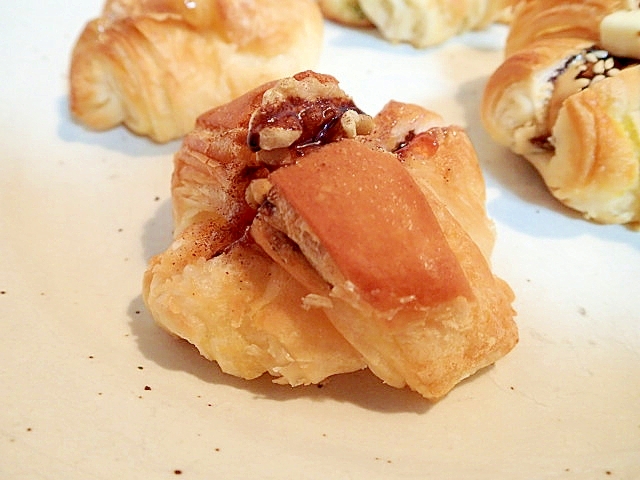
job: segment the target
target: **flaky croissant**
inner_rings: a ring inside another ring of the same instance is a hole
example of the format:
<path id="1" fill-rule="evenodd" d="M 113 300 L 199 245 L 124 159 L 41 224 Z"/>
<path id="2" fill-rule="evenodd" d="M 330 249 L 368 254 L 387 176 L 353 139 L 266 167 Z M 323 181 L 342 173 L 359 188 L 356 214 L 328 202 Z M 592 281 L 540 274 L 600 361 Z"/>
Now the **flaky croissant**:
<path id="1" fill-rule="evenodd" d="M 495 21 L 507 18 L 516 0 L 466 0 L 453 2 L 444 0 L 402 0 L 398 1 L 378 0 L 318 0 L 325 17 L 346 25 L 360 27 L 375 26 L 386 39 L 395 42 L 407 42 L 418 48 L 422 48 L 438 44 L 456 35 L 472 30 L 482 28 Z"/>
<path id="2" fill-rule="evenodd" d="M 572 0 L 568 1 L 546 0 L 521 0 L 518 4 L 510 23 L 510 29 L 505 48 L 505 53 L 507 57 L 519 50 L 528 49 L 532 43 L 542 39 L 567 38 L 578 38 L 596 44 L 600 42 L 600 24 L 604 18 L 614 12 L 637 9 L 639 5 L 637 0 Z"/>
<path id="3" fill-rule="evenodd" d="M 493 226 L 486 214 L 484 181 L 471 143 L 462 128 L 444 125 L 441 116 L 414 105 L 391 102 L 374 119 L 360 111 L 338 86 L 335 78 L 308 71 L 262 86 L 201 116 L 175 156 L 172 191 L 176 229 L 172 246 L 151 260 L 144 278 L 143 297 L 154 318 L 161 326 L 194 344 L 204 356 L 217 362 L 223 371 L 249 380 L 268 372 L 280 383 L 295 385 L 317 383 L 332 375 L 368 368 L 390 386 L 409 387 L 430 399 L 440 398 L 464 378 L 504 356 L 518 342 L 510 287 L 491 272 L 489 260 L 494 241 Z"/>
<path id="4" fill-rule="evenodd" d="M 553 2 L 549 0 L 530 0 L 522 3 L 515 11 L 511 30 L 506 43 L 507 58 L 489 79 L 485 88 L 481 112 L 484 125 L 494 139 L 530 161 L 538 171 L 553 195 L 563 203 L 579 212 L 586 218 L 603 223 L 627 224 L 636 228 L 640 222 L 640 82 L 640 45 L 637 40 L 640 29 L 640 12 L 636 1 L 630 10 L 621 10 L 628 2 L 616 0 L 602 0 Z"/>
<path id="5" fill-rule="evenodd" d="M 93 129 L 102 130 L 123 124 L 137 134 L 146 135 L 158 142 L 164 142 L 181 136 L 192 129 L 197 116 L 204 111 L 228 101 L 265 82 L 315 66 L 321 51 L 323 31 L 322 16 L 315 0 L 205 0 L 194 2 L 179 0 L 107 0 L 101 16 L 87 24 L 73 49 L 70 70 L 70 110 L 76 120 Z"/>

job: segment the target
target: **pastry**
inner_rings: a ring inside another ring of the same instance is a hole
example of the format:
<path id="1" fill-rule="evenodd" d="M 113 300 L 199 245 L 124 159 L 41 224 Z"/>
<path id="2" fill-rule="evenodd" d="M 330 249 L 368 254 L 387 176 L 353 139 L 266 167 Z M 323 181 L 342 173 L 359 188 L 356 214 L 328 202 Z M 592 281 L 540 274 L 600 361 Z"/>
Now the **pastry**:
<path id="1" fill-rule="evenodd" d="M 349 26 L 363 27 L 372 25 L 376 27 L 384 38 L 393 42 L 407 42 L 418 48 L 423 48 L 441 43 L 454 36 L 471 30 L 483 28 L 493 22 L 507 19 L 516 0 L 467 0 L 452 2 L 437 0 L 402 0 L 398 1 L 378 0 L 319 0 L 322 11 L 327 18 Z"/>
<path id="2" fill-rule="evenodd" d="M 321 52 L 323 32 L 323 19 L 315 0 L 208 0 L 193 2 L 178 0 L 108 0 L 100 17 L 88 23 L 73 48 L 70 70 L 70 111 L 77 121 L 93 129 L 106 130 L 123 123 L 135 133 L 148 136 L 159 143 L 180 137 L 192 129 L 197 116 L 205 110 L 224 103 L 269 80 L 277 79 L 314 66 Z"/>
<path id="3" fill-rule="evenodd" d="M 532 163 L 556 198 L 588 219 L 606 224 L 625 224 L 636 228 L 640 221 L 640 145 L 637 140 L 640 129 L 640 50 L 637 40 L 640 29 L 640 12 L 635 5 L 632 10 L 621 10 L 621 1 L 569 1 L 557 4 L 546 0 L 524 1 L 515 12 L 511 30 L 506 43 L 507 57 L 486 83 L 481 111 L 483 123 L 492 137 Z"/>
<path id="4" fill-rule="evenodd" d="M 352 27 L 358 27 L 362 28 L 374 26 L 364 13 L 359 3 L 359 0 L 317 0 L 324 17 L 335 22 Z"/>
<path id="5" fill-rule="evenodd" d="M 391 102 L 373 119 L 358 109 L 333 77 L 308 71 L 264 85 L 227 104 L 202 114 L 175 157 L 172 190 L 176 230 L 172 246 L 151 260 L 144 278 L 143 298 L 159 325 L 194 344 L 204 356 L 217 362 L 223 371 L 249 380 L 268 372 L 279 383 L 294 385 L 318 383 L 329 376 L 368 368 L 387 384 L 400 388 L 407 386 L 429 399 L 439 399 L 465 378 L 504 356 L 518 342 L 510 287 L 492 273 L 489 261 L 494 240 L 493 224 L 486 215 L 484 182 L 472 144 L 462 128 L 445 124 L 440 116 L 415 105 Z"/>
<path id="6" fill-rule="evenodd" d="M 583 1 L 573 0 L 560 2 L 556 0 L 521 0 L 517 5 L 511 20 L 509 33 L 505 48 L 505 55 L 509 56 L 516 51 L 527 48 L 533 43 L 541 39 L 566 38 L 579 38 L 594 44 L 600 42 L 600 25 L 603 19 L 613 12 L 626 10 L 639 7 L 637 0 L 593 0 Z"/>

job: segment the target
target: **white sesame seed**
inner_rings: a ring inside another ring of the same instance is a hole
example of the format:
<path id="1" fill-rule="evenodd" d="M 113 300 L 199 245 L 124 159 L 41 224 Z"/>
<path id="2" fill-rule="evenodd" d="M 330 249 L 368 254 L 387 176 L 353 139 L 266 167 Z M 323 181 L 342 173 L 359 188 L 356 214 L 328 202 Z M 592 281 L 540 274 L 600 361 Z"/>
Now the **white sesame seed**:
<path id="1" fill-rule="evenodd" d="M 590 82 L 590 80 L 586 78 L 577 78 L 575 79 L 576 85 L 579 89 L 583 89 L 589 86 Z"/>
<path id="2" fill-rule="evenodd" d="M 594 73 L 597 74 L 603 74 L 605 71 L 605 64 L 604 60 L 599 60 L 594 64 L 592 68 Z"/>
<path id="3" fill-rule="evenodd" d="M 610 57 L 605 60 L 604 65 L 606 70 L 610 70 L 610 69 L 614 68 L 615 64 L 614 59 Z"/>

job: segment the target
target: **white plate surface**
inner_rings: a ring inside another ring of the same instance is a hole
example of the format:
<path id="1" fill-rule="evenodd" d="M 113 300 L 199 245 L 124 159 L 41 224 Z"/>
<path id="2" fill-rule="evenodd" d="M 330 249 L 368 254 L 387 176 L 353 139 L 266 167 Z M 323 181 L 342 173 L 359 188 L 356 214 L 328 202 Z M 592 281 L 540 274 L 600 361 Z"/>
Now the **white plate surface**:
<path id="1" fill-rule="evenodd" d="M 411 391 L 391 389 L 366 372 L 334 378 L 323 387 L 292 388 L 273 385 L 267 377 L 249 383 L 223 374 L 187 344 L 172 338 L 156 327 L 140 300 L 141 277 L 149 257 L 168 246 L 171 228 L 169 184 L 171 158 L 179 143 L 159 146 L 119 128 L 105 133 L 91 133 L 71 121 L 67 110 L 67 73 L 71 48 L 85 22 L 99 13 L 101 2 L 7 1 L 0 6 L 0 322 L 0 479 L 220 478 L 301 479 L 640 479 L 640 235 L 618 226 L 598 226 L 582 220 L 553 201 L 528 165 L 491 142 L 479 123 L 478 106 L 484 83 L 501 60 L 505 29 L 498 27 L 460 37 L 437 48 L 419 51 L 405 45 L 390 45 L 372 34 L 327 25 L 324 55 L 317 70 L 335 75 L 364 111 L 375 113 L 390 99 L 419 103 L 466 127 L 477 149 L 487 181 L 489 212 L 498 227 L 493 267 L 515 290 L 521 341 L 512 353 L 487 370 L 464 382 L 438 404 L 430 404 Z"/>

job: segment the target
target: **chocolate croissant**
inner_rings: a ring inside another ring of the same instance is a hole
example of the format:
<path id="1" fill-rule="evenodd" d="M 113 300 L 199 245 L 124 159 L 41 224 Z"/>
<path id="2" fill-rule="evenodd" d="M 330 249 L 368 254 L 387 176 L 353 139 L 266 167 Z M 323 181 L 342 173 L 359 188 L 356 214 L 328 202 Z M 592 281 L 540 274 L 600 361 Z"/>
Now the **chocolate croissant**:
<path id="1" fill-rule="evenodd" d="M 495 21 L 507 19 L 516 0 L 467 0 L 454 2 L 438 0 L 396 1 L 391 2 L 384 0 L 319 0 L 320 7 L 327 18 L 349 26 L 362 27 L 375 26 L 384 38 L 393 42 L 407 42 L 418 48 L 423 48 L 441 43 L 454 36 L 471 30 L 483 28 Z"/>
<path id="2" fill-rule="evenodd" d="M 507 57 L 486 83 L 481 111 L 483 123 L 492 137 L 532 163 L 554 196 L 563 203 L 581 213 L 585 218 L 602 223 L 625 224 L 636 228 L 640 222 L 640 145 L 637 138 L 640 127 L 640 46 L 637 39 L 640 28 L 640 11 L 636 5 L 630 10 L 622 10 L 624 2 L 615 0 L 567 1 L 560 3 L 544 0 L 524 1 L 515 12 L 506 45 Z"/>
<path id="3" fill-rule="evenodd" d="M 93 129 L 104 130 L 123 124 L 135 133 L 148 136 L 159 143 L 180 137 L 192 129 L 197 116 L 205 110 L 224 103 L 269 80 L 277 79 L 314 66 L 321 52 L 323 32 L 322 16 L 315 0 L 205 0 L 194 2 L 178 0 L 108 0 L 100 17 L 88 23 L 73 48 L 70 70 L 70 111 L 77 121 Z"/>
<path id="4" fill-rule="evenodd" d="M 216 361 L 223 371 L 249 380 L 269 372 L 278 383 L 294 385 L 319 383 L 328 376 L 368 368 L 386 383 L 398 388 L 408 386 L 428 399 L 439 399 L 465 378 L 504 356 L 518 342 L 510 287 L 492 273 L 489 260 L 494 241 L 493 225 L 486 215 L 484 182 L 472 144 L 462 128 L 445 125 L 441 116 L 414 105 L 391 102 L 374 118 L 360 111 L 332 77 L 308 71 L 260 87 L 227 104 L 202 114 L 175 157 L 172 190 L 176 230 L 172 246 L 151 260 L 144 278 L 143 297 L 155 320 L 166 329 L 194 344 L 206 358 Z"/>

